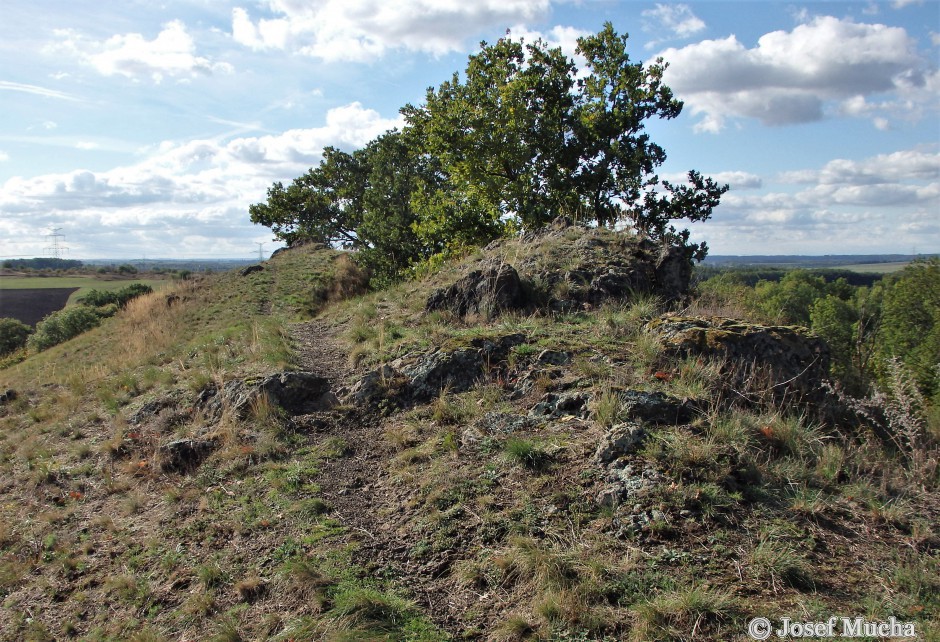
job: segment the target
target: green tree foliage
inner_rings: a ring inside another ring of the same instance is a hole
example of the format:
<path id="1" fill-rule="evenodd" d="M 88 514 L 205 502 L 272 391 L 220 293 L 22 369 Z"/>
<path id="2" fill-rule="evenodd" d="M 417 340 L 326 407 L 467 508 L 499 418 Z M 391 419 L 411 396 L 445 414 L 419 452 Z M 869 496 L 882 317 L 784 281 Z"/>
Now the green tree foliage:
<path id="1" fill-rule="evenodd" d="M 935 258 L 925 261 L 916 261 L 903 270 L 891 280 L 885 291 L 878 344 L 883 362 L 893 357 L 899 358 L 913 374 L 921 391 L 928 397 L 938 395 L 940 386 L 940 259 Z"/>
<path id="2" fill-rule="evenodd" d="M 286 187 L 278 181 L 268 191 L 268 201 L 250 206 L 251 221 L 270 227 L 277 237 L 290 243 L 308 240 L 360 250 L 360 257 L 381 280 L 397 277 L 406 267 L 436 255 L 448 255 L 482 244 L 514 230 L 539 228 L 560 215 L 603 225 L 629 222 L 637 231 L 662 244 L 682 247 L 690 260 L 704 258 L 706 245 L 689 243 L 690 232 L 673 227 L 675 220 L 706 221 L 727 188 L 693 171 L 686 186 L 660 181 L 654 172 L 666 159 L 664 150 L 650 140 L 644 125 L 652 118 L 675 119 L 683 105 L 661 81 L 666 66 L 660 59 L 647 66 L 629 60 L 626 36 L 617 35 L 609 23 L 598 34 L 580 39 L 578 50 L 588 64 L 583 75 L 561 51 L 540 40 L 530 43 L 504 38 L 469 58 L 465 73 L 428 90 L 424 105 L 403 107 L 405 130 L 388 132 L 352 154 L 327 147 L 322 162 Z"/>
<path id="3" fill-rule="evenodd" d="M 31 330 L 29 326 L 15 319 L 5 317 L 0 319 L 0 356 L 6 355 L 25 346 Z"/>
<path id="4" fill-rule="evenodd" d="M 66 308 L 50 314 L 37 324 L 35 332 L 29 337 L 28 344 L 30 349 L 37 352 L 42 351 L 61 343 L 99 325 L 100 321 L 99 315 L 89 307 L 80 305 Z"/>

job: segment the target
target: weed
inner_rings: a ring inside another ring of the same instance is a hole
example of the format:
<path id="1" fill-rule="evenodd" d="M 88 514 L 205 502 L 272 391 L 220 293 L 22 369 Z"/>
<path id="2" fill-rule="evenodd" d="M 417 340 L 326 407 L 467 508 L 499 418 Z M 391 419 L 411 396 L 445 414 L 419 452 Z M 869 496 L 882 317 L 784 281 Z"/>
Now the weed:
<path id="1" fill-rule="evenodd" d="M 551 457 L 540 442 L 530 439 L 514 437 L 510 437 L 504 444 L 504 451 L 508 459 L 514 463 L 518 464 L 530 469 L 536 470 L 544 468 L 550 461 Z"/>

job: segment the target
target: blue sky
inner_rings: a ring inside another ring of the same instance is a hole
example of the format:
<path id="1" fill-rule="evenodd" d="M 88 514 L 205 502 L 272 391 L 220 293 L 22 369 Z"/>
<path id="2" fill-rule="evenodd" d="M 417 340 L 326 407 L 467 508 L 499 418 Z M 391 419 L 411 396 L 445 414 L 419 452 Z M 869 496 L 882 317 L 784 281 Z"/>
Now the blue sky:
<path id="1" fill-rule="evenodd" d="M 514 37 L 541 37 L 574 55 L 575 39 L 612 22 L 618 33 L 629 33 L 632 59 L 646 62 L 662 55 L 670 64 L 666 80 L 686 106 L 680 119 L 649 123 L 649 131 L 670 155 L 660 175 L 675 178 L 694 168 L 732 185 L 712 220 L 694 227 L 694 240 L 707 240 L 714 254 L 823 254 L 940 252 L 940 3 L 933 1 L 782 3 L 760 1 L 665 3 L 601 0 L 175 0 L 104 3 L 81 0 L 6 0 L 0 9 L 0 257 L 47 255 L 50 230 L 60 227 L 71 258 L 250 257 L 262 241 L 267 253 L 277 247 L 267 229 L 248 222 L 248 205 L 263 200 L 272 181 L 289 181 L 317 163 L 324 145 L 353 150 L 400 122 L 399 107 L 422 101 L 426 90 L 461 70 L 482 39 L 493 43 L 509 29 Z"/>

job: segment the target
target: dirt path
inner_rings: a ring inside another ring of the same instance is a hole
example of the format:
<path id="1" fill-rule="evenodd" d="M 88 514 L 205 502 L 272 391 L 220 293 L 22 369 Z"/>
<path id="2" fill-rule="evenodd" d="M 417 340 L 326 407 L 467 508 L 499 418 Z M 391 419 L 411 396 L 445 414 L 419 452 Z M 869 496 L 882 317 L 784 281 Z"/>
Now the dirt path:
<path id="1" fill-rule="evenodd" d="M 366 408 L 340 408 L 299 418 L 317 444 L 330 439 L 341 439 L 346 448 L 345 456 L 323 462 L 319 481 L 322 497 L 332 508 L 331 515 L 348 528 L 347 541 L 357 544 L 352 561 L 371 572 L 385 574 L 389 571 L 407 583 L 402 586 L 438 625 L 449 631 L 459 630 L 459 616 L 445 594 L 442 580 L 449 568 L 449 559 L 414 561 L 410 553 L 415 543 L 405 529 L 406 515 L 399 513 L 389 514 L 388 509 L 401 503 L 392 496 L 394 491 L 388 483 L 387 465 L 393 453 L 383 434 L 382 417 Z M 292 335 L 302 369 L 328 378 L 334 392 L 346 384 L 352 373 L 345 350 L 337 336 L 339 330 L 317 320 L 293 326 Z"/>

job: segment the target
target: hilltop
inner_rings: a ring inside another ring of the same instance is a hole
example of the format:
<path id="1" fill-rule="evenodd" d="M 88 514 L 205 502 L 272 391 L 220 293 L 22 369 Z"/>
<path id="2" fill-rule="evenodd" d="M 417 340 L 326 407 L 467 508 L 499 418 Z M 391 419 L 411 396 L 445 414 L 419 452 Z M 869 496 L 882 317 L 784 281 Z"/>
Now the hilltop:
<path id="1" fill-rule="evenodd" d="M 383 290 L 368 292 L 367 277 L 349 254 L 311 243 L 286 250 L 251 268 L 189 280 L 134 300 L 99 327 L 0 372 L 0 504 L 0 639 L 561 640 L 743 639 L 752 616 L 816 620 L 835 615 L 914 621 L 925 640 L 940 636 L 940 544 L 936 446 L 929 435 L 911 434 L 912 451 L 892 451 L 837 390 L 827 390 L 831 346 L 804 328 L 718 315 L 728 310 L 695 298 L 689 261 L 629 234 L 562 224 L 503 240 Z M 911 431 L 924 429 L 908 414 Z"/>

